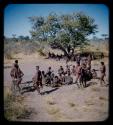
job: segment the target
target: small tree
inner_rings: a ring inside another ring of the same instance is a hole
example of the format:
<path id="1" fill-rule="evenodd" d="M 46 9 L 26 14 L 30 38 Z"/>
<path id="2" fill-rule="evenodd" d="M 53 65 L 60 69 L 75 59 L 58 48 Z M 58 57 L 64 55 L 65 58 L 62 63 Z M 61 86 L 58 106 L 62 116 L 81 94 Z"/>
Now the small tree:
<path id="1" fill-rule="evenodd" d="M 107 39 L 108 34 L 103 34 L 101 35 L 105 41 L 106 37 Z"/>
<path id="2" fill-rule="evenodd" d="M 18 41 L 18 38 L 16 38 L 16 34 L 12 34 L 12 40 L 16 42 Z"/>
<path id="3" fill-rule="evenodd" d="M 20 35 L 18 38 L 19 41 L 23 41 L 24 40 L 24 36 Z"/>

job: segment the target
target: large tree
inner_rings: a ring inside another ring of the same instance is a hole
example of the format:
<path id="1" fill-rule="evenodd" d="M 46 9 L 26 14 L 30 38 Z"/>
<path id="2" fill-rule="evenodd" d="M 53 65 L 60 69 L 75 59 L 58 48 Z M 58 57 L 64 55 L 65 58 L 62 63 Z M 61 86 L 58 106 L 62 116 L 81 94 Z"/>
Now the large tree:
<path id="1" fill-rule="evenodd" d="M 74 49 L 79 46 L 80 47 L 86 45 L 87 45 L 87 43 L 86 41 L 88 36 L 96 33 L 97 25 L 93 22 L 96 21 L 92 18 L 86 15 L 82 12 L 78 12 L 80 13 L 65 14 L 61 15 L 60 16 L 55 13 L 50 13 L 47 17 L 43 17 L 39 16 L 29 17 L 30 21 L 32 25 L 32 29 L 30 32 L 32 36 L 33 39 L 40 41 L 47 41 L 52 47 L 53 45 L 57 48 L 63 51 L 65 55 L 69 56 L 69 49 L 74 48 Z"/>

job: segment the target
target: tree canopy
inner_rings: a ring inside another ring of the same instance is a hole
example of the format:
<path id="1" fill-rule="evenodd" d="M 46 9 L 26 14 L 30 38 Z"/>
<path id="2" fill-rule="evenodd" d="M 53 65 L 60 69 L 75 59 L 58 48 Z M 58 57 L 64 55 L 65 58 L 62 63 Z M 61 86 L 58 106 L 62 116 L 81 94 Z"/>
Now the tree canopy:
<path id="1" fill-rule="evenodd" d="M 87 36 L 92 35 L 90 34 L 95 34 L 97 29 L 97 25 L 95 24 L 95 20 L 92 18 L 88 16 L 82 12 L 74 13 L 70 14 L 66 14 L 58 15 L 57 14 L 52 12 L 46 17 L 39 16 L 35 16 L 29 17 L 30 23 L 31 21 L 32 29 L 30 32 L 33 39 L 40 41 L 47 41 L 51 46 L 55 46 L 60 49 L 64 52 L 64 54 L 68 55 L 69 51 L 68 53 L 69 46 L 71 48 L 75 48 L 79 46 L 83 46 L 87 44 L 86 39 L 87 41 Z"/>

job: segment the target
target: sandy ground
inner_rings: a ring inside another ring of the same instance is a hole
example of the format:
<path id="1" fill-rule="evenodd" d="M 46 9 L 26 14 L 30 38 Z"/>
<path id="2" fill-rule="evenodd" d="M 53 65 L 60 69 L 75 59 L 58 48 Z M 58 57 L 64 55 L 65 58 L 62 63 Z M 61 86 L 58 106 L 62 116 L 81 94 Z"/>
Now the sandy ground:
<path id="1" fill-rule="evenodd" d="M 75 84 L 71 85 L 67 85 L 57 88 L 53 88 L 44 86 L 41 90 L 41 92 L 45 94 L 43 95 L 38 95 L 37 91 L 29 92 L 27 92 L 23 94 L 26 98 L 25 97 L 25 102 L 27 106 L 32 108 L 35 112 L 31 115 L 29 119 L 18 119 L 21 121 L 34 121 L 39 122 L 44 121 L 42 122 L 53 121 L 68 121 L 72 122 L 81 121 L 101 121 L 106 120 L 108 116 L 109 109 L 108 105 L 109 105 L 108 99 L 109 101 L 109 87 L 101 87 L 98 80 L 93 80 L 88 82 L 89 83 L 93 82 L 86 88 L 84 88 L 78 89 L 78 88 Z M 25 75 L 24 76 L 23 81 L 27 81 L 31 80 L 35 72 L 35 66 L 38 65 L 40 66 L 40 69 L 46 71 L 49 66 L 51 66 L 53 70 L 57 73 L 58 68 L 61 64 L 64 68 L 66 65 L 64 60 L 58 61 L 50 59 L 49 60 L 39 56 L 35 54 L 30 56 L 25 56 L 21 54 L 15 56 L 15 58 L 20 58 L 19 61 L 20 67 L 23 71 Z M 15 60 L 5 60 L 4 63 L 4 86 L 10 86 L 11 84 L 11 79 L 9 73 L 11 69 L 10 67 L 14 61 Z M 98 61 L 93 61 L 92 64 L 93 68 L 98 68 L 100 60 Z M 108 61 L 107 59 L 103 59 L 105 62 L 107 69 L 107 81 L 108 79 Z M 75 64 L 75 62 L 69 62 L 69 64 Z M 92 84 L 95 82 L 97 82 L 97 84 Z"/>

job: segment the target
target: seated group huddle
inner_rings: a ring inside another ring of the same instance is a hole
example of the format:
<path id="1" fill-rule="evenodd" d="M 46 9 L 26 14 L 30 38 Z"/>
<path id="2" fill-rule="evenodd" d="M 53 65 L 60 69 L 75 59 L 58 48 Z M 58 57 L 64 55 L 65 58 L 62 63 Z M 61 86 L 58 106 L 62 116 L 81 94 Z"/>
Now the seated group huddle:
<path id="1" fill-rule="evenodd" d="M 91 69 L 91 59 L 89 58 L 88 60 L 88 58 L 84 60 L 86 61 L 76 62 L 77 66 L 73 65 L 71 69 L 70 66 L 72 65 L 66 65 L 66 69 L 64 70 L 63 66 L 60 66 L 57 73 L 59 75 L 55 75 L 50 66 L 47 71 L 48 72 L 42 71 L 41 71 L 39 66 L 36 66 L 36 72 L 32 80 L 34 84 L 34 86 L 40 94 L 40 87 L 44 88 L 43 87 L 44 84 L 48 86 L 57 86 L 66 84 L 70 84 L 74 83 L 78 85 L 79 88 L 81 86 L 86 87 L 86 82 L 94 78 L 95 79 L 99 77 L 97 77 L 97 73 L 96 71 L 95 69 Z M 18 64 L 18 60 L 15 60 L 15 62 L 12 69 L 11 70 L 10 74 L 12 78 L 12 80 L 17 80 L 17 85 L 19 89 L 19 91 L 21 90 L 19 85 L 21 84 L 22 78 L 24 74 L 23 73 L 20 69 Z M 100 71 L 101 75 L 99 79 L 100 79 L 100 83 L 102 86 L 103 82 L 105 84 L 104 78 L 105 76 L 106 68 L 104 64 L 104 62 L 101 62 L 100 70 L 97 70 L 98 71 Z"/>

